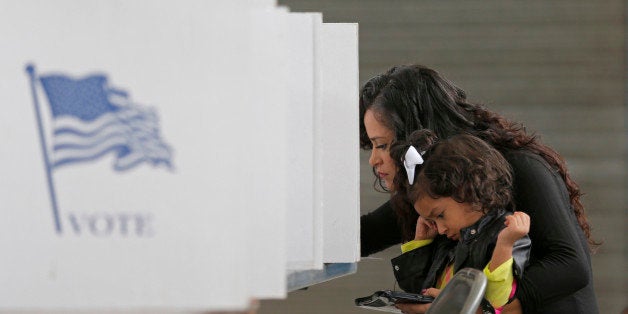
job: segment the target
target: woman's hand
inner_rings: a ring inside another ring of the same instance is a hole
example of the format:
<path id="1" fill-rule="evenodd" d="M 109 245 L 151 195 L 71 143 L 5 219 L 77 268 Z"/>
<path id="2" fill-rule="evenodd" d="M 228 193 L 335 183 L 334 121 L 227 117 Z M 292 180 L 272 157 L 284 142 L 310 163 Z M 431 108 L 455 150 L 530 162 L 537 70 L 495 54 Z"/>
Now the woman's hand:
<path id="1" fill-rule="evenodd" d="M 416 227 L 414 240 L 419 240 L 434 239 L 438 233 L 435 223 L 431 221 L 427 221 L 427 220 L 420 216 L 419 216 Z"/>
<path id="2" fill-rule="evenodd" d="M 431 303 L 419 304 L 415 304 L 405 303 L 403 304 L 396 304 L 395 306 L 401 310 L 405 314 L 423 314 L 427 312 L 431 305 Z M 428 295 L 436 298 L 440 292 L 440 290 L 435 288 L 429 288 L 422 292 L 423 295 Z"/>

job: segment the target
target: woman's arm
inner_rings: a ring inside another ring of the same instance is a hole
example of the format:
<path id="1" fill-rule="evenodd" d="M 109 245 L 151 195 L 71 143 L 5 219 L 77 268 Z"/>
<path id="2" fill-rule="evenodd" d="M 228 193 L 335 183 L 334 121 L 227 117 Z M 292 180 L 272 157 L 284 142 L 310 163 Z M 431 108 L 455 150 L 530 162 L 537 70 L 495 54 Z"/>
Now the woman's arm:
<path id="1" fill-rule="evenodd" d="M 586 286 L 589 282 L 591 270 L 588 255 L 588 247 L 586 241 L 581 235 L 581 230 L 575 218 L 564 182 L 557 172 L 552 170 L 540 156 L 529 153 L 514 152 L 506 155 L 514 171 L 515 182 L 514 191 L 517 210 L 526 212 L 531 218 L 530 236 L 532 243 L 530 263 L 521 279 L 517 295 L 525 310 L 533 310 L 571 294 Z"/>
<path id="2" fill-rule="evenodd" d="M 377 209 L 365 215 L 361 216 L 360 220 L 361 256 L 367 256 L 385 249 L 401 242 L 401 230 L 398 225 L 396 216 L 390 204 L 389 200 Z"/>

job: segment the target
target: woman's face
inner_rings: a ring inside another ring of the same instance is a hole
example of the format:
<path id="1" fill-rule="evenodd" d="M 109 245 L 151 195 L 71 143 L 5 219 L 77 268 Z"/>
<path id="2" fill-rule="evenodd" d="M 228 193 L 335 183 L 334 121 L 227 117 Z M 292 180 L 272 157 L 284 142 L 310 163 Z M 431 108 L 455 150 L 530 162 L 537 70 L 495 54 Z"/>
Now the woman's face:
<path id="1" fill-rule="evenodd" d="M 472 204 L 466 203 L 459 203 L 451 197 L 445 197 L 433 198 L 428 195 L 421 197 L 415 202 L 414 206 L 418 214 L 428 221 L 435 223 L 439 234 L 444 235 L 453 240 L 460 240 L 460 230 L 475 224 L 483 215 L 482 211 L 473 210 Z"/>
<path id="2" fill-rule="evenodd" d="M 376 119 L 375 113 L 370 109 L 366 111 L 364 118 L 364 122 L 367 134 L 372 144 L 371 155 L 369 159 L 369 163 L 375 170 L 376 175 L 383 180 L 387 188 L 391 190 L 393 186 L 392 183 L 397 170 L 395 164 L 390 156 L 389 151 L 390 145 L 394 139 L 394 132 Z"/>

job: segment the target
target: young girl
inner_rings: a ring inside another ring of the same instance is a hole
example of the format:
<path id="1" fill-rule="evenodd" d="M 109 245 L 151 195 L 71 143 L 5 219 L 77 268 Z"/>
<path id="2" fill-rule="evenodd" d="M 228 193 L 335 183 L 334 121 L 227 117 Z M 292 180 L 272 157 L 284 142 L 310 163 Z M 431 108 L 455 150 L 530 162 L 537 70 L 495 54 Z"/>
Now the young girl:
<path id="1" fill-rule="evenodd" d="M 400 287 L 409 292 L 435 294 L 446 285 L 456 271 L 468 267 L 484 270 L 488 283 L 482 310 L 486 313 L 500 313 L 502 307 L 513 297 L 516 290 L 516 278 L 520 278 L 529 255 L 530 241 L 527 235 L 530 224 L 529 216 L 522 212 L 513 212 L 512 191 L 512 177 L 509 164 L 498 151 L 478 138 L 470 135 L 456 135 L 439 142 L 429 130 L 413 132 L 408 143 L 395 143 L 391 149 L 391 156 L 398 164 L 394 184 L 397 193 L 407 193 L 407 198 L 413 205 L 420 217 L 416 227 L 415 240 L 402 245 L 403 254 L 392 260 L 394 272 Z M 428 305 L 398 305 L 406 313 L 419 313 Z M 414 170 L 420 170 L 415 178 Z"/>

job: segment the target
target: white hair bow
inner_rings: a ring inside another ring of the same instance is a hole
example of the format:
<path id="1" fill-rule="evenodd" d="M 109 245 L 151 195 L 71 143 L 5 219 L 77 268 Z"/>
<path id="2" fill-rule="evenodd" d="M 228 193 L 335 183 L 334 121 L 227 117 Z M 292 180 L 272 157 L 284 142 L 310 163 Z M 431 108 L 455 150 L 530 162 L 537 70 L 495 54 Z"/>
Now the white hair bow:
<path id="1" fill-rule="evenodd" d="M 407 173 L 409 184 L 412 185 L 414 180 L 415 170 L 415 165 L 423 164 L 424 160 L 415 147 L 411 145 L 408 149 L 405 155 L 404 161 L 404 165 Z"/>

